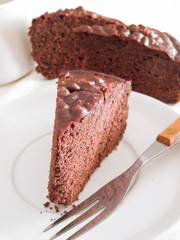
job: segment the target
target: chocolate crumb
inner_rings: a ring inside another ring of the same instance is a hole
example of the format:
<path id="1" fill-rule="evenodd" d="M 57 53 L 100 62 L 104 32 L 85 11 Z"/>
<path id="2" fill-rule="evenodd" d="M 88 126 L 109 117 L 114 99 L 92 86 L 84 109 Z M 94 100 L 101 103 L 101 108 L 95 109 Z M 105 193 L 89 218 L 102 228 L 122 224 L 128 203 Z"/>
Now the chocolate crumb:
<path id="1" fill-rule="evenodd" d="M 54 208 L 50 207 L 50 211 L 51 210 Z"/>
<path id="2" fill-rule="evenodd" d="M 43 204 L 45 208 L 48 208 L 50 206 L 50 202 L 47 202 Z"/>
<path id="3" fill-rule="evenodd" d="M 66 212 L 68 211 L 64 211 L 64 214 L 68 213 Z"/>
<path id="4" fill-rule="evenodd" d="M 41 210 L 40 214 L 44 213 L 42 212 Z"/>
<path id="5" fill-rule="evenodd" d="M 54 207 L 57 213 L 59 212 L 59 210 L 58 206 L 55 205 Z"/>
<path id="6" fill-rule="evenodd" d="M 74 208 L 77 206 L 75 204 L 71 206 Z"/>

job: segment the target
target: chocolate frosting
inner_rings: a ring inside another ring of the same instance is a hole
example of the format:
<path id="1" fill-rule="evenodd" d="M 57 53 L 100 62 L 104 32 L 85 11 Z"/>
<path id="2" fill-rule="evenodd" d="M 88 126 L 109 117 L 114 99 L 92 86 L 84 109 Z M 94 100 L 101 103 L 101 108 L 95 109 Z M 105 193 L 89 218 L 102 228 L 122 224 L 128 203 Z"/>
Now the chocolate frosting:
<path id="1" fill-rule="evenodd" d="M 63 10 L 59 9 L 59 10 L 55 12 L 50 14 L 50 15 L 55 16 L 57 16 L 59 18 L 61 16 L 65 17 L 74 16 L 84 17 L 85 16 L 89 18 L 90 19 L 100 19 L 104 20 L 103 19 L 107 21 L 108 23 L 112 23 L 123 24 L 123 22 L 115 19 L 109 18 L 106 17 L 90 11 L 86 11 L 82 6 L 80 6 L 74 9 L 67 9 Z M 48 17 L 49 13 L 48 12 L 43 15 L 43 16 L 47 15 Z"/>
<path id="2" fill-rule="evenodd" d="M 87 115 L 89 111 L 93 109 L 99 101 L 104 101 L 106 97 L 106 92 L 108 88 L 116 87 L 118 85 L 122 85 L 122 90 L 124 84 L 130 84 L 130 82 L 124 82 L 126 81 L 117 77 L 105 74 L 98 73 L 86 71 L 77 70 L 73 70 L 68 72 L 59 74 L 59 77 L 57 91 L 57 110 L 58 118 L 60 121 L 58 132 L 59 135 L 63 134 L 67 127 L 76 122 L 78 122 Z"/>
<path id="3" fill-rule="evenodd" d="M 159 31 L 152 28 L 146 27 L 142 25 L 130 25 L 128 26 L 122 23 L 120 24 L 115 24 L 111 25 L 99 26 L 96 25 L 92 26 L 85 25 L 75 28 L 74 27 L 74 32 L 77 33 L 82 32 L 86 32 L 90 34 L 96 34 L 104 36 L 117 36 L 125 40 L 129 41 L 129 40 L 138 42 L 148 48 L 158 50 L 167 54 L 171 59 L 176 61 L 180 61 L 180 43 L 168 33 L 163 33 Z"/>

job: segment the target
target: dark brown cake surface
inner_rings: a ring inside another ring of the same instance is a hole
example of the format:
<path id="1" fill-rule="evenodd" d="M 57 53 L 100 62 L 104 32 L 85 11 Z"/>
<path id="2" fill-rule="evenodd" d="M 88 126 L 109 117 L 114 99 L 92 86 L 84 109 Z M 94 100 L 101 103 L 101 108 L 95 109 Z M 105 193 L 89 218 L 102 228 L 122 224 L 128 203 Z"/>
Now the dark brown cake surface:
<path id="1" fill-rule="evenodd" d="M 82 69 L 88 69 L 107 73 L 122 77 L 125 79 L 133 79 L 132 84 L 133 90 L 149 95 L 167 103 L 174 103 L 180 100 L 180 45 L 173 37 L 166 33 L 162 33 L 156 30 L 140 25 L 139 26 L 133 25 L 128 26 L 120 24 L 113 25 L 99 26 L 81 26 L 74 29 L 75 38 L 76 44 L 82 48 L 86 54 L 82 61 Z"/>
<path id="2" fill-rule="evenodd" d="M 148 48 L 166 53 L 171 59 L 180 62 L 180 43 L 168 33 L 164 33 L 152 28 L 143 26 L 144 25 L 135 25 L 133 24 L 128 26 L 124 24 L 111 24 L 107 25 L 101 26 L 96 25 L 92 26 L 84 25 L 81 26 L 76 28 L 73 32 L 80 33 L 93 34 L 110 37 L 113 36 L 118 36 L 120 39 L 128 41 L 131 40 L 131 41 L 135 41 Z"/>
<path id="3" fill-rule="evenodd" d="M 81 118 L 85 117 L 95 106 L 102 98 L 106 92 L 108 88 L 112 86 L 116 86 L 120 83 L 118 82 L 119 78 L 114 76 L 109 77 L 105 74 L 99 73 L 93 73 L 84 71 L 75 70 L 67 72 L 65 76 L 63 72 L 59 77 L 58 88 L 58 94 L 57 98 L 58 106 L 58 116 L 57 116 L 60 120 L 58 128 L 59 129 L 58 134 L 63 134 L 67 127 L 68 127 L 75 122 L 79 122 Z M 121 84 L 125 84 L 125 80 L 121 79 Z"/>
<path id="4" fill-rule="evenodd" d="M 52 155 L 48 188 L 49 192 L 49 201 L 56 203 L 61 203 L 66 205 L 70 204 L 77 199 L 79 194 L 83 189 L 85 185 L 94 171 L 100 164 L 100 163 L 118 144 L 123 135 L 126 125 L 126 121 L 128 114 L 128 97 L 131 90 L 131 86 L 130 82 L 111 75 L 103 74 L 95 72 L 81 71 L 75 70 L 60 74 L 57 89 L 57 98 L 56 113 L 53 137 Z"/>

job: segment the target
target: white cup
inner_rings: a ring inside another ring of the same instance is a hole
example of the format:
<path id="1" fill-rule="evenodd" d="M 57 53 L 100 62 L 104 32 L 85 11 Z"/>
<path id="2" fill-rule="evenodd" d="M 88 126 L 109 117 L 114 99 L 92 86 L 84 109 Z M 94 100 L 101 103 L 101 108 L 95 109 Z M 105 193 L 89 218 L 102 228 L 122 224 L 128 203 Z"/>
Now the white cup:
<path id="1" fill-rule="evenodd" d="M 0 85 L 9 83 L 13 81 L 17 80 L 21 78 L 30 72 L 33 68 L 33 62 L 30 55 L 30 46 L 27 34 L 28 30 L 28 10 L 25 5 L 22 0 L 0 0 Z"/>

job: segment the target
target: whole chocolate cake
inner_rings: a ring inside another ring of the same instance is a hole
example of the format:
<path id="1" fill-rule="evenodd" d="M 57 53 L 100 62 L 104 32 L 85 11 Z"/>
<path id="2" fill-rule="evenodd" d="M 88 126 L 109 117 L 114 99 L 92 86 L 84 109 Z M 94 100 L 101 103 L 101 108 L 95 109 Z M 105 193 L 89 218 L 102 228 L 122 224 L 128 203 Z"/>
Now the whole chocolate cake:
<path id="1" fill-rule="evenodd" d="M 105 157 L 115 149 L 122 137 L 126 127 L 126 121 L 128 114 L 128 99 L 131 89 L 131 82 L 114 76 L 95 72 L 91 72 L 80 70 L 74 70 L 66 72 L 60 74 L 57 87 L 57 100 L 55 121 L 53 139 L 52 154 L 48 187 L 49 193 L 48 197 L 51 202 L 67 205 L 78 199 L 78 195 L 83 189 L 91 175 Z"/>
<path id="2" fill-rule="evenodd" d="M 167 33 L 163 33 L 153 29 L 139 25 L 132 25 L 128 26 L 117 20 L 107 18 L 85 10 L 81 7 L 74 9 L 59 10 L 54 13 L 47 13 L 33 20 L 29 33 L 30 39 L 32 46 L 32 56 L 38 65 L 36 69 L 48 79 L 52 79 L 57 77 L 60 71 L 71 69 L 83 69 L 96 71 L 116 75 L 126 79 L 132 79 L 133 90 L 144 93 L 168 103 L 174 103 L 180 100 L 180 46 L 179 42 Z"/>

